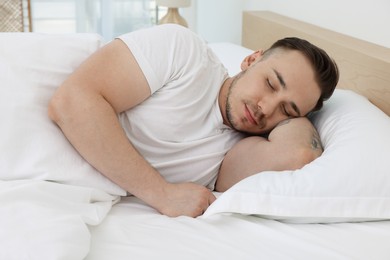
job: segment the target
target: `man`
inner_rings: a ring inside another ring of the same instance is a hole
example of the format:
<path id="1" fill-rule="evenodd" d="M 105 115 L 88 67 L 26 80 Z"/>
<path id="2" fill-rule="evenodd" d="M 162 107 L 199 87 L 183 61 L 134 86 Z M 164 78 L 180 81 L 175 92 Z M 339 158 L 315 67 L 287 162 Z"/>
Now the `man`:
<path id="1" fill-rule="evenodd" d="M 302 51 L 290 50 L 283 46 L 267 52 L 258 51 L 247 57 L 242 64 L 243 73 L 229 78 L 226 70 L 204 41 L 183 27 L 175 25 L 163 25 L 123 35 L 99 50 L 83 63 L 57 90 L 49 106 L 49 115 L 60 127 L 71 143 L 87 161 L 103 174 L 132 194 L 140 198 L 163 214 L 170 216 L 186 215 L 195 217 L 203 213 L 215 199 L 212 193 L 220 166 L 226 152 L 248 134 L 255 135 L 268 133 L 278 124 L 286 119 L 304 116 L 321 105 L 323 100 L 330 96 L 338 80 L 337 68 L 333 62 L 324 52 L 304 41 L 292 39 L 309 50 L 307 55 Z M 226 174 L 220 180 L 225 189 L 240 178 L 230 179 Z M 315 60 L 310 62 L 309 56 L 314 54 Z"/>

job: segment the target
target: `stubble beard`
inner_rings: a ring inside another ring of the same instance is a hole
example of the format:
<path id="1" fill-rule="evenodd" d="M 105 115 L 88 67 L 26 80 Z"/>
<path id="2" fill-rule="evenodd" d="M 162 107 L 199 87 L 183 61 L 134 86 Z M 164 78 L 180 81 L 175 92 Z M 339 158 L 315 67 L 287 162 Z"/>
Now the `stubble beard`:
<path id="1" fill-rule="evenodd" d="M 230 84 L 227 95 L 226 100 L 226 115 L 228 122 L 233 129 L 240 132 L 244 132 L 237 128 L 237 125 L 233 117 L 232 112 L 231 98 L 232 90 L 235 86 L 238 80 L 239 79 L 240 79 L 245 72 L 246 71 L 242 71 L 238 74 L 237 74 Z"/>
<path id="2" fill-rule="evenodd" d="M 232 90 L 235 86 L 238 80 L 245 74 L 246 70 L 245 71 L 241 71 L 232 81 L 230 84 L 227 95 L 226 100 L 226 115 L 228 122 L 234 130 L 247 134 L 252 135 L 256 134 L 257 136 L 259 133 L 248 132 L 248 131 L 238 129 L 238 125 L 234 119 L 233 115 L 232 114 L 232 104 L 231 100 Z M 251 106 L 249 102 L 246 102 L 246 105 L 252 107 L 255 116 L 259 123 L 258 128 L 259 130 L 263 129 L 266 125 L 265 119 L 263 114 L 257 108 L 253 108 L 253 106 Z"/>

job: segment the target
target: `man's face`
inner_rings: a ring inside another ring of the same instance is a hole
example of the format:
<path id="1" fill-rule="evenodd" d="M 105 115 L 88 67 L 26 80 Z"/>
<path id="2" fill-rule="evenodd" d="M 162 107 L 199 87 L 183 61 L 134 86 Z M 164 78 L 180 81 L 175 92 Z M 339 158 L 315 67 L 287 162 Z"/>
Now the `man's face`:
<path id="1" fill-rule="evenodd" d="M 309 62 L 302 54 L 296 51 L 277 50 L 265 59 L 261 59 L 261 55 L 245 70 L 236 76 L 230 85 L 227 97 L 225 122 L 236 130 L 252 134 L 263 134 L 267 133 L 271 130 L 280 122 L 288 118 L 298 117 L 307 115 L 315 106 L 321 94 L 320 88 L 316 82 L 314 71 Z"/>

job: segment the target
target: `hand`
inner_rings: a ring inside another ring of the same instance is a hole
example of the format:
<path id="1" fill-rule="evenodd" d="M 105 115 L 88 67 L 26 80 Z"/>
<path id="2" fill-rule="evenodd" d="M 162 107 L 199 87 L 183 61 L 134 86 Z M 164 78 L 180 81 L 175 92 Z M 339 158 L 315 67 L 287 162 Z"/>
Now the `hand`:
<path id="1" fill-rule="evenodd" d="M 186 183 L 174 184 L 168 183 L 165 188 L 165 195 L 160 201 L 161 206 L 157 209 L 163 214 L 172 217 L 180 216 L 183 215 L 192 217 L 196 217 L 202 215 L 209 206 L 210 204 L 214 202 L 216 198 L 210 190 L 200 185 L 192 183 Z"/>

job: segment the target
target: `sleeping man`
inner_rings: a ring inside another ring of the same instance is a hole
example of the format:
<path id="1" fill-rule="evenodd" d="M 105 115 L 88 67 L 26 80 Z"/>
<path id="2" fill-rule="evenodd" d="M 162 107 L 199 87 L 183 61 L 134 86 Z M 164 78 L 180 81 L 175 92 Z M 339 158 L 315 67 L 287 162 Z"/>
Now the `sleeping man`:
<path id="1" fill-rule="evenodd" d="M 58 88 L 49 105 L 49 117 L 59 125 L 70 142 L 87 161 L 104 175 L 163 214 L 170 216 L 188 215 L 193 217 L 201 215 L 215 199 L 212 190 L 223 191 L 247 176 L 265 170 L 298 169 L 321 154 L 320 142 L 315 129 L 305 117 L 310 112 L 321 108 L 323 101 L 331 96 L 338 81 L 338 70 L 336 64 L 324 51 L 304 40 L 296 38 L 287 38 L 279 41 L 266 51 L 259 50 L 245 58 L 241 64 L 242 72 L 232 77 L 203 40 L 186 28 L 175 25 L 161 25 L 120 36 L 93 54 Z"/>

